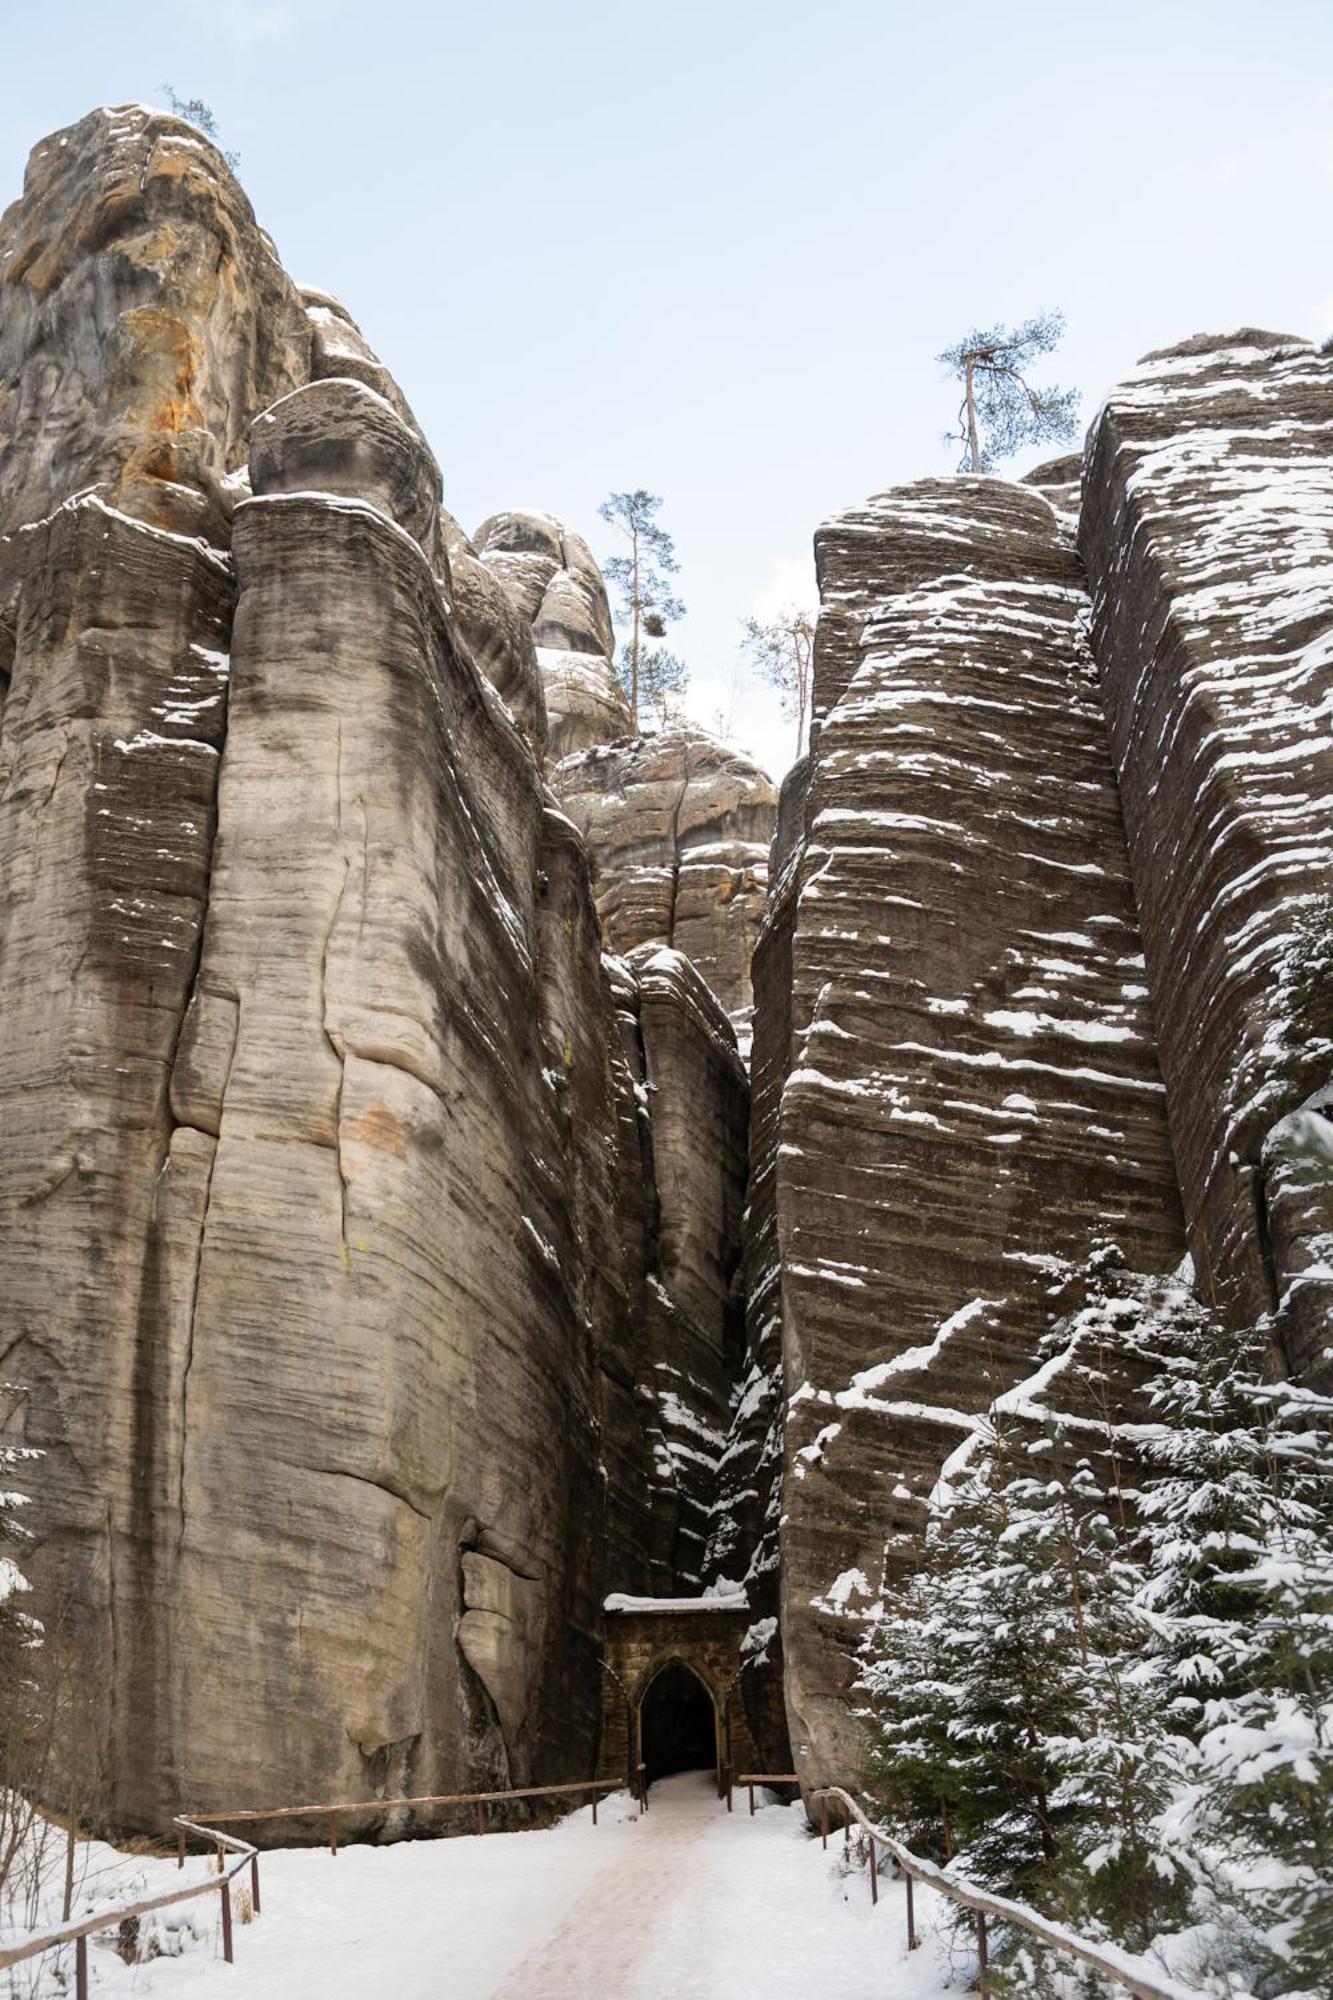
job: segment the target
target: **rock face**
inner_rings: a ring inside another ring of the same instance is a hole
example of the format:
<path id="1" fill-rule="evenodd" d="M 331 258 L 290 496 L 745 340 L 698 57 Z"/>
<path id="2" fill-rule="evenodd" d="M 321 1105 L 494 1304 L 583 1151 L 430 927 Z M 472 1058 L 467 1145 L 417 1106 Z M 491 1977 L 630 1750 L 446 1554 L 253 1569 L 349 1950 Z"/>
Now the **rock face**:
<path id="1" fill-rule="evenodd" d="M 740 1249 L 746 1190 L 749 1091 L 732 1028 L 719 1003 L 689 959 L 665 947 L 644 946 L 629 955 L 630 980 L 621 990 L 622 1044 L 638 1109 L 643 1162 L 642 1295 L 634 1318 L 643 1328 L 642 1353 L 649 1366 L 633 1387 L 653 1451 L 651 1569 L 654 1588 L 667 1596 L 701 1586 L 718 1490 L 718 1463 L 726 1440 L 731 1392 L 743 1345 Z"/>
<path id="2" fill-rule="evenodd" d="M 0 222 L 0 1366 L 38 1448 L 36 1585 L 87 1650 L 111 1818 L 152 1829 L 181 1804 L 362 1797 L 589 1775 L 608 1698 L 598 1660 L 607 1592 L 725 1602 L 726 1644 L 757 1753 L 814 1781 L 859 1774 L 847 1688 L 860 1619 L 883 1611 L 931 1490 L 972 1451 L 992 1399 L 1020 1417 L 1062 1401 L 1062 1352 L 1046 1336 L 1093 1242 L 1110 1236 L 1146 1281 L 1181 1265 L 1185 1223 L 1203 1291 L 1231 1314 L 1269 1314 L 1281 1365 L 1329 1381 L 1332 1220 L 1333 360 L 1271 334 L 1196 341 L 1147 360 L 1101 414 L 1084 467 L 1079 563 L 1074 466 L 1060 460 L 1025 481 L 931 480 L 881 496 L 821 529 L 813 745 L 777 800 L 755 765 L 690 728 L 631 738 L 601 579 L 585 543 L 548 515 L 500 514 L 469 539 L 441 504 L 441 473 L 398 387 L 337 301 L 292 286 L 217 151 L 180 121 L 133 107 L 96 114 L 36 149 L 23 199 Z M 738 1046 L 754 1004 L 753 1104 Z M 1108 1355 L 1106 1396 L 1133 1397 Z"/>
<path id="3" fill-rule="evenodd" d="M 1058 460 L 1015 486 L 991 479 L 924 482 L 880 497 L 828 524 L 816 539 L 821 594 L 811 758 L 787 781 L 765 926 L 757 948 L 746 1381 L 725 1451 L 717 1553 L 750 1551 L 749 1598 L 771 1612 L 779 1576 L 787 1704 L 798 1768 L 810 1779 L 857 1776 L 861 1751 L 844 1693 L 860 1621 L 884 1614 L 930 1488 L 967 1459 L 978 1416 L 993 1397 L 1018 1418 L 1063 1405 L 1057 1319 L 1093 1240 L 1109 1236 L 1149 1282 L 1177 1264 L 1187 1229 L 1200 1291 L 1244 1322 L 1269 1314 L 1281 1368 L 1316 1383 L 1330 1380 L 1333 1217 L 1333 931 L 1328 714 L 1333 703 L 1333 361 L 1283 337 L 1245 332 L 1151 355 L 1100 414 L 1082 467 Z M 1135 1416 L 1133 1376 L 1112 1353 L 1105 1394 Z"/>
<path id="4" fill-rule="evenodd" d="M 551 515 L 512 511 L 489 518 L 476 533 L 475 548 L 480 561 L 510 599 L 520 619 L 531 633 L 548 719 L 547 750 L 552 760 L 630 733 L 631 721 L 627 699 L 613 668 L 614 636 L 604 583 L 587 543 Z"/>
<path id="5" fill-rule="evenodd" d="M 817 726 L 808 777 L 798 776 L 785 805 L 791 832 L 757 965 L 762 1003 L 756 1028 L 751 1340 L 757 1374 L 766 1371 L 780 1314 L 784 1397 L 780 1551 L 787 1704 L 798 1768 L 812 1783 L 857 1770 L 857 1741 L 843 1694 L 858 1623 L 884 1587 L 886 1548 L 907 1540 L 946 1461 L 966 1445 L 993 1394 L 1028 1397 L 1048 1319 L 1052 1271 L 1083 1260 L 1096 1237 L 1113 1234 L 1141 1269 L 1170 1269 L 1184 1248 L 1119 806 L 1081 621 L 1087 607 L 1074 550 L 1043 497 L 993 480 L 954 479 L 899 489 L 823 529 L 815 542 L 823 605 L 817 651 Z"/>
<path id="6" fill-rule="evenodd" d="M 21 197 L 0 221 L 0 436 L 5 440 L 0 530 L 37 521 L 75 493 L 92 487 L 111 505 L 163 528 L 215 537 L 224 530 L 233 499 L 227 476 L 245 463 L 249 417 L 310 377 L 311 330 L 300 298 L 216 148 L 181 120 L 134 106 L 98 111 L 35 148 Z"/>
<path id="7" fill-rule="evenodd" d="M 725 1007 L 748 1050 L 751 1003 L 750 962 L 763 913 L 776 800 L 769 780 L 753 762 L 692 725 L 675 724 L 648 738 L 634 736 L 627 697 L 614 670 L 614 634 L 603 579 L 585 542 L 552 516 L 512 511 L 492 517 L 477 532 L 474 548 L 489 575 L 500 583 L 533 638 L 544 693 L 551 784 L 595 857 L 597 904 L 611 949 L 624 954 L 646 944 L 664 944 L 688 956 Z"/>
<path id="8" fill-rule="evenodd" d="M 606 1591 L 689 1588 L 697 1581 L 734 1350 L 747 1113 L 744 1076 L 720 1008 L 673 954 L 607 967 L 583 842 L 543 784 L 544 703 L 530 626 L 440 505 L 439 472 L 395 386 L 339 307 L 290 286 L 218 155 L 178 122 L 136 108 L 98 115 L 42 147 L 1 240 L 6 526 L 0 561 L 0 1288 L 5 1376 L 25 1384 L 28 1436 L 40 1449 L 38 1586 L 70 1607 L 97 1669 L 110 1813 L 152 1827 L 183 1802 L 360 1797 L 588 1774 L 601 1704 L 596 1645 Z M 158 395 L 167 311 L 180 395 Z M 65 308 L 109 313 L 81 333 Z M 102 352 L 116 341 L 134 393 Z"/>
<path id="9" fill-rule="evenodd" d="M 1333 1101 L 1333 728 L 1333 358 L 1278 335 L 1245 331 L 1223 339 L 1200 338 L 1149 357 L 1109 399 L 1090 440 L 1081 538 L 1093 591 L 1093 634 L 1129 834 L 1192 1251 L 1206 1294 L 1245 1320 L 1271 1309 L 1289 1367 L 1333 1383 L 1333 1181 L 1327 1108 Z"/>
<path id="10" fill-rule="evenodd" d="M 770 781 L 754 762 L 688 724 L 673 724 L 654 735 L 585 750 L 556 763 L 550 777 L 564 809 L 583 834 L 596 861 L 598 909 L 612 947 L 624 951 L 646 942 L 663 942 L 688 955 L 721 1001 L 747 1044 L 752 1000 L 750 963 L 764 910 L 776 801 Z"/>

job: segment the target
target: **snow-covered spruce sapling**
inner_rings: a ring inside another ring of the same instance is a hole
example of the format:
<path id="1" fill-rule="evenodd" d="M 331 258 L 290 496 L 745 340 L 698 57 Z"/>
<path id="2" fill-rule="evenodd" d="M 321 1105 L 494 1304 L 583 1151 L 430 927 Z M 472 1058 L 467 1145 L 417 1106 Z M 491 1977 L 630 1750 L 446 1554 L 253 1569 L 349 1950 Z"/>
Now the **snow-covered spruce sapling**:
<path id="1" fill-rule="evenodd" d="M 602 564 L 607 584 L 619 592 L 621 613 L 630 626 L 618 657 L 617 672 L 628 693 L 634 728 L 639 728 L 641 701 L 650 701 L 664 718 L 673 698 L 682 691 L 689 674 L 681 661 L 662 647 L 644 642 L 662 640 L 669 625 L 684 615 L 684 604 L 673 594 L 670 580 L 679 570 L 673 540 L 657 519 L 662 500 L 643 489 L 612 493 L 599 509 L 600 517 L 619 532 L 621 549 Z"/>
<path id="2" fill-rule="evenodd" d="M 1228 1860 L 1238 1899 L 1276 1953 L 1267 1991 L 1333 1994 L 1333 1400 L 1269 1379 L 1271 1343 L 1266 1327 L 1237 1332 L 1200 1311 L 1153 1387 L 1154 1424 L 1146 1429 L 1141 1448 L 1150 1465 L 1140 1500 L 1148 1581 L 1141 1598 L 1155 1625 L 1154 1655 L 1163 1679 L 1163 1697 L 1197 1746 L 1197 1767 L 1185 1830 Z"/>
<path id="3" fill-rule="evenodd" d="M 1056 348 L 1065 328 L 1061 312 L 1042 312 L 1014 327 L 971 328 L 962 340 L 936 357 L 959 381 L 963 392 L 955 428 L 945 433 L 946 443 L 962 442 L 963 452 L 958 470 L 973 473 L 991 472 L 1000 461 L 1029 443 L 1067 441 L 1075 434 L 1079 391 L 1036 386 L 1027 379 L 1032 362 Z"/>
<path id="4" fill-rule="evenodd" d="M 954 1851 L 968 1875 L 1089 1930 L 1139 1947 L 1183 1901 L 1186 1879 L 1157 1822 L 1177 1769 L 1173 1746 L 1145 1705 L 1133 1674 L 1143 1646 L 1132 1608 L 1139 1576 L 1092 1462 L 1069 1463 L 1068 1444 L 1056 1425 L 1034 1439 L 1028 1426 L 994 1413 L 989 1450 L 971 1468 L 923 1543 L 920 1567 L 869 1638 L 862 1676 L 877 1726 L 871 1767 L 874 1787 L 907 1837 L 944 1859 Z"/>

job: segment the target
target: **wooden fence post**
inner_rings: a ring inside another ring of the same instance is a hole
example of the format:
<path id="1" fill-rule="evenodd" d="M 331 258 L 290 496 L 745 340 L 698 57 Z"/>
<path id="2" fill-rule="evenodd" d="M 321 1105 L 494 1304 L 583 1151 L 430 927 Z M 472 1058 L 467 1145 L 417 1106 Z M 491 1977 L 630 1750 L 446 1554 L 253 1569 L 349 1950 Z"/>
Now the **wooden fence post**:
<path id="1" fill-rule="evenodd" d="M 878 1898 L 877 1875 L 876 1846 L 874 1837 L 872 1834 L 869 1838 L 869 1873 L 872 1905 L 877 1905 Z"/>
<path id="2" fill-rule="evenodd" d="M 251 1856 L 251 1869 L 252 1901 L 254 1914 L 258 1916 L 261 1911 L 260 1886 L 258 1858 L 257 1853 Z"/>
<path id="3" fill-rule="evenodd" d="M 88 2000 L 89 1987 L 88 1978 L 87 1935 L 81 1935 L 76 1941 L 76 2000 Z"/>
<path id="4" fill-rule="evenodd" d="M 986 1920 L 983 1913 L 976 1912 L 976 1925 L 979 1961 L 979 1993 L 985 1997 L 989 1992 L 989 1977 L 988 1946 Z"/>
<path id="5" fill-rule="evenodd" d="M 229 1964 L 233 1962 L 232 1918 L 230 1899 L 230 1884 L 225 1875 L 220 1883 L 222 1926 L 223 1958 Z"/>

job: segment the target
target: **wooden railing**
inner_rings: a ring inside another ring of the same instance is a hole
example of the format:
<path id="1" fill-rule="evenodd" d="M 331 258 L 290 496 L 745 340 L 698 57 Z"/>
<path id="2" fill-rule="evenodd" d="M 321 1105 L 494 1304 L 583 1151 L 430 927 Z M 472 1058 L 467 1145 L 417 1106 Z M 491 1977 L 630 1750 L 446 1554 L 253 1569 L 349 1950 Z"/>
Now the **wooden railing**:
<path id="1" fill-rule="evenodd" d="M 230 1886 L 234 1877 L 248 1866 L 251 1872 L 253 1909 L 257 1916 L 261 1911 L 257 1851 L 252 1845 L 209 1827 L 179 1817 L 172 1823 L 178 1828 L 182 1844 L 187 1831 L 212 1844 L 217 1856 L 218 1872 L 215 1878 L 113 1907 L 102 1908 L 81 1919 L 62 1924 L 14 1946 L 0 1948 L 0 1970 L 73 1942 L 75 1948 L 75 1987 L 77 2000 L 88 2000 L 87 1940 L 92 1934 L 206 1894 L 220 1892 L 223 1954 L 228 1964 L 233 1961 L 232 1920 Z M 228 1867 L 225 1856 L 229 1853 L 236 1857 Z"/>
<path id="2" fill-rule="evenodd" d="M 868 1818 L 853 1797 L 840 1787 L 827 1787 L 811 1793 L 811 1803 L 819 1807 L 822 1842 L 827 1847 L 830 1803 L 839 1807 L 846 1836 L 855 1822 L 867 1836 L 871 1901 L 878 1901 L 877 1846 L 886 1849 L 902 1872 L 906 1888 L 906 1910 L 909 1951 L 920 1944 L 914 1927 L 913 1882 L 918 1881 L 973 1913 L 976 1922 L 981 1994 L 989 1991 L 988 1917 L 1024 1930 L 1050 1948 L 1084 1964 L 1142 2000 L 1202 2000 L 1198 1989 L 1184 1986 L 1146 1960 L 1109 1943 L 1092 1943 L 1022 1904 L 981 1889 L 951 1871 L 920 1858 Z"/>
<path id="3" fill-rule="evenodd" d="M 726 1788 L 727 1811 L 732 1811 L 732 1784 L 747 1787 L 750 1816 L 755 1815 L 755 1786 L 799 1786 L 801 1780 L 795 1773 L 771 1774 L 737 1774 L 734 1778 L 728 1773 Z"/>
<path id="4" fill-rule="evenodd" d="M 581 1794 L 591 1799 L 593 1823 L 597 1824 L 598 1795 L 625 1788 L 622 1779 L 604 1779 L 495 1791 L 442 1795 L 425 1795 L 218 1812 L 198 1815 L 203 1819 L 231 1825 L 295 1819 L 327 1820 L 331 1853 L 338 1854 L 339 1819 L 354 1815 L 372 1815 L 399 1808 L 474 1806 L 476 1834 L 486 1832 L 487 1807 L 515 1800 Z M 184 1866 L 185 1842 L 183 1830 L 178 1838 L 178 1862 Z M 190 1823 L 179 1819 L 173 1823 L 180 1829 Z"/>
<path id="5" fill-rule="evenodd" d="M 258 1850 L 248 1842 L 225 1833 L 207 1820 L 236 1824 L 273 1820 L 328 1818 L 330 1851 L 337 1856 L 339 1816 L 374 1814 L 397 1807 L 473 1805 L 476 1833 L 485 1833 L 487 1807 L 512 1800 L 580 1794 L 591 1799 L 593 1824 L 597 1824 L 598 1795 L 623 1789 L 623 1780 L 609 1779 L 485 1792 L 256 1809 L 173 1817 L 180 1869 L 185 1865 L 187 1840 L 191 1835 L 215 1850 L 218 1874 L 202 1882 L 116 1906 L 102 1908 L 81 1919 L 51 1928 L 17 1945 L 0 1946 L 0 1971 L 72 1942 L 75 1947 L 76 2000 L 88 2000 L 87 1940 L 92 1934 L 205 1894 L 220 1893 L 223 1959 L 233 1963 L 233 1927 L 230 1886 L 236 1875 L 249 1866 L 253 1914 L 261 1914 Z"/>

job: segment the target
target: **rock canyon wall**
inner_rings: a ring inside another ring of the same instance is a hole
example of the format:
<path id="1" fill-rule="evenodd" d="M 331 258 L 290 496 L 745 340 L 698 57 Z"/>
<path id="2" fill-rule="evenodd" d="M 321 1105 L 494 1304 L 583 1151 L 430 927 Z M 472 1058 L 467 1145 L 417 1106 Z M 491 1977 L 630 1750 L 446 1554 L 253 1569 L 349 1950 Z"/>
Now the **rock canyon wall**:
<path id="1" fill-rule="evenodd" d="M 857 1782 L 861 1754 L 848 1694 L 863 1621 L 884 1615 L 933 1491 L 974 1451 L 988 1408 L 1087 1417 L 1063 1392 L 1059 1325 L 1094 1246 L 1111 1238 L 1137 1275 L 1193 1269 L 1218 1309 L 1272 1326 L 1275 1366 L 1328 1382 L 1333 1231 L 1333 761 L 1333 357 L 1253 331 L 1151 356 L 1108 401 L 1084 454 L 1019 481 L 928 479 L 878 496 L 821 528 L 812 746 L 777 796 L 752 760 L 685 723 L 638 735 L 616 672 L 607 592 L 587 543 L 550 514 L 505 511 L 466 533 L 407 400 L 338 300 L 292 285 L 219 153 L 179 119 L 133 107 L 97 113 L 40 146 L 0 232 L 0 1376 L 24 1388 L 18 1421 L 37 1448 L 35 1583 L 93 1657 L 109 1811 L 153 1829 L 174 1809 L 555 1780 L 594 1769 L 607 1594 L 666 1598 L 747 1591 L 739 1691 L 767 1767 Z"/>
<path id="2" fill-rule="evenodd" d="M 1190 1246 L 1202 1295 L 1243 1320 L 1269 1313 L 1277 1367 L 1329 1380 L 1333 941 L 1328 713 L 1333 697 L 1333 359 L 1277 336 L 1245 334 L 1151 356 L 1101 412 L 1082 468 L 1065 460 L 1018 484 L 965 477 L 901 487 L 831 521 L 815 538 L 821 597 L 811 757 L 788 781 L 755 977 L 748 1377 L 724 1462 L 757 1592 L 780 1596 L 787 1706 L 798 1770 L 809 1783 L 856 1779 L 862 1754 L 847 1698 L 864 1621 L 884 1616 L 933 1489 L 967 1461 L 992 1400 L 1020 1418 L 1055 1409 L 1076 1431 L 1081 1411 L 1062 1397 L 1058 1324 L 1094 1244 L 1111 1239 L 1136 1273 L 1167 1274 Z M 1105 1393 L 1133 1416 L 1135 1383 L 1114 1376 Z"/>
<path id="3" fill-rule="evenodd" d="M 605 594 L 590 555 L 565 530 L 521 612 L 533 551 L 494 521 L 472 543 L 440 505 L 440 473 L 403 397 L 337 301 L 292 286 L 217 151 L 180 121 L 134 107 L 96 114 L 40 147 L 0 234 L 0 603 L 5 695 L 0 734 L 0 1352 L 36 1447 L 42 1599 L 69 1604 L 105 1696 L 98 1723 L 111 1807 L 122 1823 L 154 1825 L 181 1803 L 366 1796 L 586 1774 L 594 1765 L 603 1595 L 697 1587 L 735 1352 L 747 1089 L 726 1016 L 688 962 L 668 950 L 608 963 L 583 841 L 545 782 L 545 658 L 609 655 Z M 557 747 L 580 737 L 553 701 Z"/>

